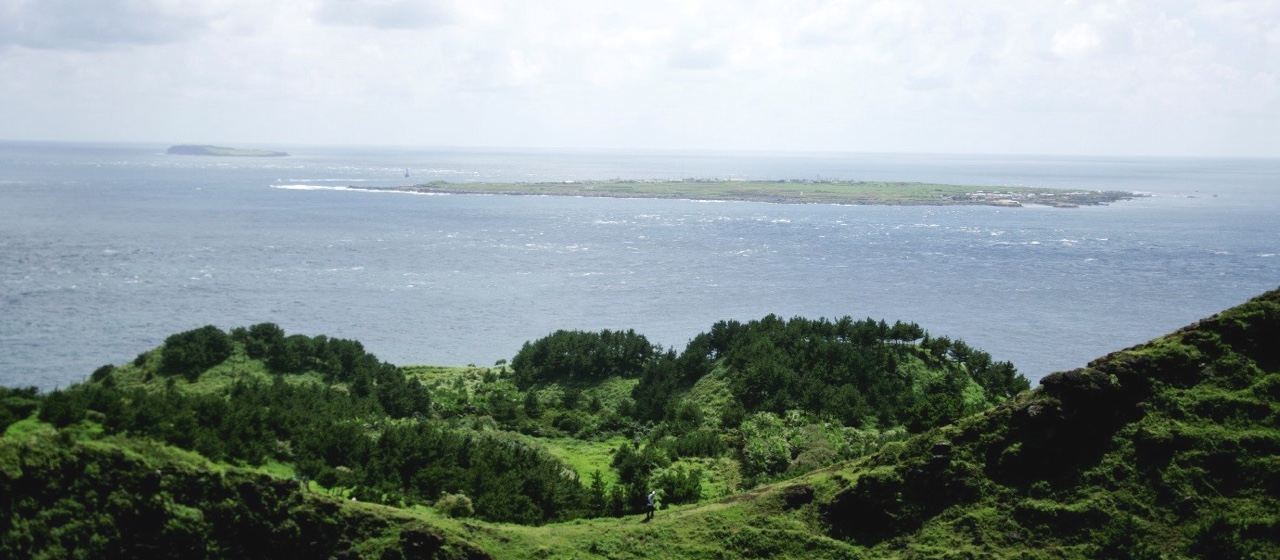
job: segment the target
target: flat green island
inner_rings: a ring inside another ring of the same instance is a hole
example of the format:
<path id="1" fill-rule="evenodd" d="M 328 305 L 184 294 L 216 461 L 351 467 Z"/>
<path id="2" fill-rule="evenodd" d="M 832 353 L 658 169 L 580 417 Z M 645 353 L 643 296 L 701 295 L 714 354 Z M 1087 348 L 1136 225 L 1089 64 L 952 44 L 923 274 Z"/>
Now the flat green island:
<path id="1" fill-rule="evenodd" d="M 175 145 L 168 148 L 166 153 L 170 155 L 189 155 L 235 157 L 285 157 L 291 155 L 286 152 L 254 149 L 247 149 L 224 147 L 209 145 Z"/>
<path id="2" fill-rule="evenodd" d="M 1030 187 L 989 187 L 908 182 L 824 181 L 800 181 L 796 180 L 756 181 L 709 179 L 670 180 L 573 181 L 516 183 L 481 182 L 454 183 L 441 181 L 408 186 L 384 187 L 351 186 L 352 189 L 430 194 L 483 194 L 680 199 L 711 201 L 743 201 L 797 204 L 919 205 L 982 205 L 1016 207 L 1032 204 L 1066 208 L 1107 204 L 1143 196 L 1133 192 L 1053 189 Z"/>

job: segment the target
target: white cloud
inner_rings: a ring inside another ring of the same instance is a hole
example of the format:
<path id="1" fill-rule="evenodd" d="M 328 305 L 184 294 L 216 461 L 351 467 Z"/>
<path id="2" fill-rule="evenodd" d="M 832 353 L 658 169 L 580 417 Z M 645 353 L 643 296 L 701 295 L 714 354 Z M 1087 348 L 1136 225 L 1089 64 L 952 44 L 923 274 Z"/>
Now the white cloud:
<path id="1" fill-rule="evenodd" d="M 1080 23 L 1054 33 L 1051 50 L 1054 54 L 1063 58 L 1078 58 L 1092 54 L 1100 50 L 1102 46 L 1102 39 L 1098 31 L 1088 24 Z"/>
<path id="2" fill-rule="evenodd" d="M 315 12 L 318 22 L 330 25 L 361 26 L 385 29 L 418 29 L 442 25 L 452 21 L 452 6 L 443 1 L 407 0 L 318 0 Z"/>
<path id="3" fill-rule="evenodd" d="M 588 0 L 430 2 L 309 0 L 104 1 L 68 16 L 68 0 L 0 0 L 0 116 L 11 138 L 164 140 L 202 130 L 228 141 L 502 145 L 943 151 L 1146 152 L 1174 120 L 1178 130 L 1206 130 L 1185 139 L 1159 138 L 1161 151 L 1216 154 L 1229 148 L 1203 138 L 1239 137 L 1230 151 L 1280 155 L 1280 135 L 1256 123 L 1280 121 L 1280 8 L 1268 1 L 1149 4 L 1113 1 L 1064 3 L 793 0 L 596 2 Z M 1088 123 L 1105 123 L 1106 134 L 1091 138 Z"/>
<path id="4" fill-rule="evenodd" d="M 713 46 L 703 43 L 679 50 L 671 55 L 670 60 L 671 65 L 676 68 L 702 70 L 714 69 L 725 66 L 727 59 L 721 51 Z"/>
<path id="5" fill-rule="evenodd" d="M 203 31 L 211 14 L 200 10 L 191 10 L 186 3 L 163 0 L 97 0 L 90 2 L 74 0 L 0 0 L 0 46 L 11 45 L 42 49 L 98 50 L 128 45 L 152 45 L 178 42 L 193 34 Z"/>

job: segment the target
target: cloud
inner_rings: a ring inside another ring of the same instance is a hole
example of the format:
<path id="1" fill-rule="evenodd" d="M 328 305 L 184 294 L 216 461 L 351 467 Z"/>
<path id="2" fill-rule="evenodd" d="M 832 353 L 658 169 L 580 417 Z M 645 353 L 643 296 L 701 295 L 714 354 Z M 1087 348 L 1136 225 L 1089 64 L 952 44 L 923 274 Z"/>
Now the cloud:
<path id="1" fill-rule="evenodd" d="M 1102 38 L 1100 34 L 1092 25 L 1081 23 L 1065 29 L 1058 30 L 1053 36 L 1051 50 L 1053 54 L 1059 57 L 1068 59 L 1079 58 L 1095 53 L 1102 48 Z"/>
<path id="2" fill-rule="evenodd" d="M 0 46 L 13 45 L 38 49 L 94 51 L 132 45 L 153 45 L 179 42 L 205 29 L 209 15 L 189 8 L 189 3 L 160 0 L 96 0 L 87 2 L 76 0 L 0 0 Z"/>
<path id="3" fill-rule="evenodd" d="M 905 84 L 908 90 L 922 91 L 939 90 L 951 87 L 951 78 L 937 73 L 923 72 L 908 75 Z"/>
<path id="4" fill-rule="evenodd" d="M 1272 0 L 1169 4 L 1100 0 L 1044 3 L 906 0 L 543 0 L 532 2 L 493 0 L 0 0 L 0 120 L 13 138 L 164 139 L 203 126 L 233 140 L 427 144 L 741 148 L 1022 151 L 1029 130 L 1081 130 L 1070 140 L 1046 133 L 1036 150 L 1065 152 L 1095 150 L 1082 122 L 1128 122 L 1132 147 L 1141 152 L 1143 135 L 1172 120 L 1218 128 L 1217 138 L 1236 128 L 1256 139 L 1257 152 L 1279 153 L 1280 132 L 1257 132 L 1280 116 L 1280 4 Z M 988 144 L 941 144 L 975 123 L 982 125 Z"/>
<path id="5" fill-rule="evenodd" d="M 707 70 L 723 67 L 726 63 L 726 58 L 723 53 L 712 47 L 699 45 L 680 50 L 672 55 L 668 60 L 672 67 L 683 69 L 698 70 Z"/>
<path id="6" fill-rule="evenodd" d="M 390 0 L 321 0 L 317 6 L 315 13 L 317 21 L 328 25 L 366 27 L 385 29 L 419 29 L 437 26 L 449 23 L 453 20 L 451 6 L 440 1 Z"/>

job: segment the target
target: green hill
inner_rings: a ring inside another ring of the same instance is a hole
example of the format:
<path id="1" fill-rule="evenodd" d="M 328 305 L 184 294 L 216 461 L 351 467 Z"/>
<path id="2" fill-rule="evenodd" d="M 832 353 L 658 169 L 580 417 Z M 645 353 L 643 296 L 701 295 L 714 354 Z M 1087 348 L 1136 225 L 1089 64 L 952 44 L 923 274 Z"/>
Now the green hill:
<path id="1" fill-rule="evenodd" d="M 1044 378 L 1037 390 L 1020 392 L 1016 373 L 957 341 L 943 344 L 906 324 L 766 318 L 749 324 L 721 323 L 679 353 L 654 347 L 633 333 L 557 333 L 531 343 L 510 363 L 488 368 L 398 368 L 379 362 L 352 341 L 293 335 L 262 325 L 230 332 L 181 333 L 131 364 L 101 368 L 89 383 L 45 396 L 18 389 L 1 390 L 0 555 L 32 557 L 280 557 L 479 558 L 878 558 L 885 557 L 1280 558 L 1280 290 L 1159 339 Z M 645 523 L 632 493 L 651 487 L 662 490 L 664 507 Z"/>
<path id="2" fill-rule="evenodd" d="M 251 149 L 224 147 L 209 145 L 191 145 L 185 144 L 171 146 L 165 152 L 170 155 L 190 155 L 224 157 L 286 157 L 290 155 L 286 152 L 256 149 Z"/>

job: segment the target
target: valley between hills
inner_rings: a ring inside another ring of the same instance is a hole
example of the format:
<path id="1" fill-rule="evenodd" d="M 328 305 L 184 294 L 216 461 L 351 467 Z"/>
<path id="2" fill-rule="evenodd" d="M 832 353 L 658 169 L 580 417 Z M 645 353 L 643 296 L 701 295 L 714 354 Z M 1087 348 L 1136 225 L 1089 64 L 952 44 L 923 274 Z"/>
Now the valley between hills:
<path id="1" fill-rule="evenodd" d="M 517 356 L 489 367 L 394 366 L 377 360 L 354 341 L 285 333 L 269 323 L 225 332 L 213 326 L 178 334 L 130 363 L 102 366 L 87 382 L 45 394 L 22 388 L 0 388 L 0 555 L 8 557 L 325 558 L 1275 558 L 1280 548 L 1280 291 L 1272 291 L 1162 337 L 1046 377 L 1033 389 L 1012 367 L 960 342 L 902 322 L 765 318 L 747 323 L 719 322 L 680 351 L 655 347 L 637 333 L 560 331 L 526 344 Z M 646 521 L 644 495 L 659 494 L 657 512 Z"/>

